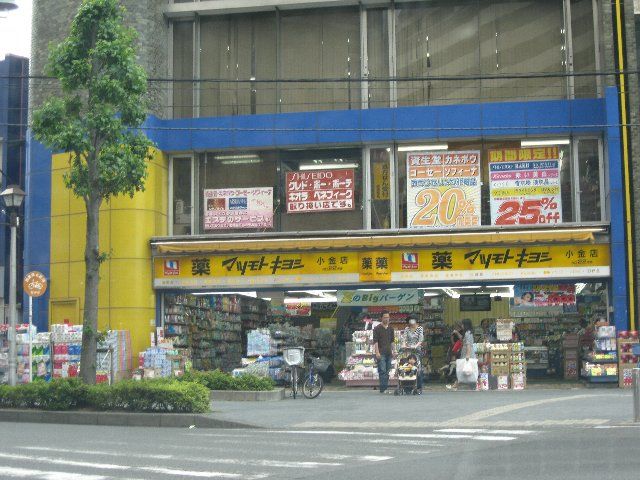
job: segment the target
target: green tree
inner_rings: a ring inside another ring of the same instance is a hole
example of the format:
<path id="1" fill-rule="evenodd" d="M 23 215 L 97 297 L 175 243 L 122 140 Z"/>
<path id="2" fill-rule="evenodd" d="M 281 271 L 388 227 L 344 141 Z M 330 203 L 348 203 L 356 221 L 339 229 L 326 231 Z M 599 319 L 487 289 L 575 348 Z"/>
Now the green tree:
<path id="1" fill-rule="evenodd" d="M 70 153 L 69 171 L 65 177 L 66 186 L 78 197 L 83 199 L 86 209 L 86 242 L 84 259 L 86 265 L 81 374 L 83 382 L 91 384 L 95 382 L 97 337 L 99 277 L 100 264 L 108 257 L 99 250 L 99 214 L 102 203 L 114 196 L 123 195 L 133 196 L 137 191 L 143 190 L 151 143 L 137 128 L 144 122 L 147 113 L 146 100 L 147 80 L 145 70 L 136 63 L 135 32 L 124 25 L 125 11 L 118 0 L 83 0 L 72 23 L 69 36 L 50 50 L 47 74 L 59 80 L 63 94 L 50 98 L 33 116 L 33 129 L 35 138 L 52 150 Z"/>

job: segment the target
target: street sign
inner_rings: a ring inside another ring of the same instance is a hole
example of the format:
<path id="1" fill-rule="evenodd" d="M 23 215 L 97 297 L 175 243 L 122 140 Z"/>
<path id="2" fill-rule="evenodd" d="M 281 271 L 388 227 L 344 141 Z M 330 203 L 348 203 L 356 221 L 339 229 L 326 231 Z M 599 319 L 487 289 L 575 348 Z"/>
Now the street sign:
<path id="1" fill-rule="evenodd" d="M 43 296 L 47 289 L 47 280 L 45 276 L 40 272 L 36 271 L 32 271 L 25 275 L 23 282 L 23 287 L 26 294 L 31 297 L 38 297 Z"/>

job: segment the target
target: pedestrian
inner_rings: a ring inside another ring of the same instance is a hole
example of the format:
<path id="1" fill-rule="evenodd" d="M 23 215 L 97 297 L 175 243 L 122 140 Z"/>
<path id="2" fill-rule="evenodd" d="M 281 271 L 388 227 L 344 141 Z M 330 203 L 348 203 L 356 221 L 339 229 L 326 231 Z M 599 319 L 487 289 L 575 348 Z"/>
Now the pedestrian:
<path id="1" fill-rule="evenodd" d="M 389 372 L 391 369 L 392 358 L 394 354 L 394 331 L 390 324 L 390 316 L 388 312 L 383 312 L 381 318 L 381 323 L 375 327 L 373 334 L 374 352 L 376 357 L 379 376 L 379 392 L 384 394 L 388 387 L 389 377 Z"/>
<path id="2" fill-rule="evenodd" d="M 439 369 L 445 377 L 452 382 L 455 380 L 455 374 L 456 360 L 460 358 L 460 353 L 462 349 L 462 343 L 464 332 L 464 328 L 461 321 L 453 329 L 450 338 L 450 345 L 449 345 L 446 357 L 446 364 Z"/>
<path id="3" fill-rule="evenodd" d="M 463 331 L 462 338 L 462 348 L 460 352 L 460 358 L 464 358 L 467 360 L 472 359 L 476 359 L 476 355 L 473 347 L 474 343 L 473 331 L 473 327 L 470 319 L 465 319 L 461 321 Z M 458 385 L 457 379 L 452 385 L 446 385 L 446 388 L 452 390 L 456 390 Z"/>
<path id="4" fill-rule="evenodd" d="M 422 326 L 418 325 L 417 320 L 411 317 L 408 321 L 408 325 L 403 332 L 402 339 L 402 347 L 412 352 L 409 358 L 412 356 L 416 357 L 416 363 L 418 356 L 420 359 L 420 365 L 423 366 L 422 362 L 424 357 L 423 349 L 424 339 L 424 331 Z M 418 394 L 422 394 L 423 382 L 423 371 L 419 370 L 417 377 L 417 390 Z"/>

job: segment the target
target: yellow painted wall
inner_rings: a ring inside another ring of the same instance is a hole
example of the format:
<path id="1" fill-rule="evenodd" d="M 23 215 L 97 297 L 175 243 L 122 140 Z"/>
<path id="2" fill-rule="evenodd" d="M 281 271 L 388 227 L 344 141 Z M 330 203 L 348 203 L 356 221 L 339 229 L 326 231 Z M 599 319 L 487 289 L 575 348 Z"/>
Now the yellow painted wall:
<path id="1" fill-rule="evenodd" d="M 149 347 L 150 334 L 155 328 L 155 297 L 152 287 L 150 237 L 167 234 L 168 190 L 168 157 L 154 148 L 153 158 L 148 164 L 148 177 L 145 184 L 145 191 L 137 193 L 133 198 L 122 196 L 103 204 L 100 215 L 100 252 L 111 252 L 111 258 L 101 265 L 99 296 L 99 329 L 130 330 L 135 364 L 137 360 L 137 353 Z M 57 154 L 52 157 L 51 246 L 50 300 L 51 304 L 49 324 L 60 323 L 73 314 L 72 302 L 77 301 L 79 316 L 78 321 L 82 321 L 84 302 L 84 258 L 86 215 L 83 201 L 77 198 L 64 185 L 63 176 L 69 167 L 69 154 Z"/>
<path id="2" fill-rule="evenodd" d="M 479 326 L 481 321 L 486 318 L 491 318 L 495 319 L 502 318 L 509 318 L 509 298 L 504 298 L 500 301 L 491 300 L 492 310 L 483 312 L 461 312 L 459 299 L 456 299 L 445 296 L 444 301 L 444 320 L 446 324 L 452 326 L 461 320 L 467 318 L 471 320 L 474 327 Z"/>

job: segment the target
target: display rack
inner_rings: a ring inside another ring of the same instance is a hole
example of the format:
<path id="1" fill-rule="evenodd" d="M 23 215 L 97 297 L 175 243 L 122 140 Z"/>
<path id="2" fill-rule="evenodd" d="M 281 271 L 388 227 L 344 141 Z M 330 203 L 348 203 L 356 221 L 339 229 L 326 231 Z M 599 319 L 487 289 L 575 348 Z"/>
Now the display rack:
<path id="1" fill-rule="evenodd" d="M 582 365 L 582 376 L 590 383 L 618 383 L 618 351 L 615 327 L 611 326 L 605 326 L 597 328 L 597 337 L 593 343 L 593 350 L 583 358 Z"/>
<path id="2" fill-rule="evenodd" d="M 632 376 L 633 369 L 638 367 L 640 364 L 640 356 L 635 353 L 640 350 L 640 341 L 638 337 L 638 331 L 632 332 L 620 332 L 618 340 L 619 381 L 619 386 L 622 388 L 631 388 L 633 383 Z"/>

